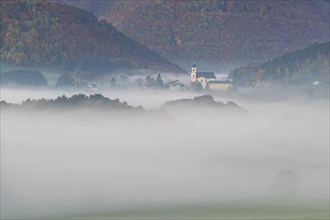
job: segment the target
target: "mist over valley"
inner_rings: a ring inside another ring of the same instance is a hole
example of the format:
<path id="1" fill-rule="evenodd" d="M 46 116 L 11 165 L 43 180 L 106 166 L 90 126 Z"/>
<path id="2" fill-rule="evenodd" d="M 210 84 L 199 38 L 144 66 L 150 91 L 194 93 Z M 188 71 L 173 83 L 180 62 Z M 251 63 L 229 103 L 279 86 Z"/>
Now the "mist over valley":
<path id="1" fill-rule="evenodd" d="M 131 111 L 110 111 L 85 107 L 77 109 L 60 111 L 56 108 L 31 110 L 25 109 L 18 111 L 7 109 L 1 109 L 1 151 L 2 216 L 6 218 L 56 216 L 81 216 L 102 213 L 132 212 L 132 216 L 137 215 L 133 210 L 157 209 L 161 207 L 174 207 L 214 204 L 231 204 L 238 209 L 243 201 L 249 201 L 253 204 L 265 200 L 270 207 L 287 206 L 306 207 L 300 203 L 307 200 L 307 207 L 316 205 L 321 211 L 312 215 L 325 217 L 328 209 L 324 208 L 328 201 L 329 167 L 328 153 L 329 111 L 328 100 L 304 98 L 299 101 L 285 100 L 269 102 L 256 102 L 252 100 L 234 100 L 248 111 L 243 112 L 217 110 L 207 106 L 181 105 L 155 114 L 162 99 L 193 98 L 196 94 L 192 93 L 146 92 L 128 92 L 122 97 L 128 97 L 148 109 L 153 110 L 150 114 L 137 114 Z M 17 96 L 18 91 L 2 90 L 6 97 Z M 216 101 L 225 101 L 223 96 L 213 96 Z M 53 90 L 49 93 L 43 91 L 43 97 L 51 97 Z M 33 98 L 33 93 L 25 90 L 23 94 Z M 211 213 L 211 216 L 222 216 L 220 212 Z M 165 215 L 157 212 L 152 217 Z M 182 212 L 184 216 L 193 217 L 188 213 Z M 300 216 L 296 212 L 293 216 Z M 289 212 L 283 214 L 293 215 Z"/>
<path id="2" fill-rule="evenodd" d="M 307 1 L 268 0 L 264 1 L 219 0 L 201 1 L 171 0 L 149 1 L 57 0 L 51 1 L 5 0 L 0 3 L 0 171 L 0 219 L 329 219 L 329 87 L 330 69 L 329 18 L 330 2 L 321 0 Z"/>

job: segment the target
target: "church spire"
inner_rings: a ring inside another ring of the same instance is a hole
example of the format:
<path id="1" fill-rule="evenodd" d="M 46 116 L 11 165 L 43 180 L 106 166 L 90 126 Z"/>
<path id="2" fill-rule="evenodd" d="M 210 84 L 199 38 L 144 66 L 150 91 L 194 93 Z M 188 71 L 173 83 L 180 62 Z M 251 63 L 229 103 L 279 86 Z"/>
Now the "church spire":
<path id="1" fill-rule="evenodd" d="M 191 77 L 191 81 L 194 82 L 196 81 L 196 77 L 197 69 L 195 64 L 192 65 Z"/>

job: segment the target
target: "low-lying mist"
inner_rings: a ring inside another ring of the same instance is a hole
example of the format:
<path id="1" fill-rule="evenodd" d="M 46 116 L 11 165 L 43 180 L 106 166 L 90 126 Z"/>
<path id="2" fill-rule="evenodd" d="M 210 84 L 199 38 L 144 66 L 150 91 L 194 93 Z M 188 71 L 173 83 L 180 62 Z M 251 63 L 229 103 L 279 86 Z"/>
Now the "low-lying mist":
<path id="1" fill-rule="evenodd" d="M 110 212 L 152 207 L 164 207 L 173 205 L 215 203 L 223 201 L 250 200 L 266 198 L 283 200 L 307 198 L 329 201 L 329 102 L 326 98 L 317 100 L 301 98 L 297 101 L 290 99 L 278 100 L 270 102 L 257 102 L 252 99 L 232 95 L 214 94 L 214 100 L 221 101 L 232 100 L 248 110 L 247 114 L 203 108 L 169 109 L 167 114 L 136 114 L 117 112 L 69 111 L 65 112 L 49 111 L 1 111 L 1 218 L 14 218 Z M 166 101 L 177 99 L 194 97 L 196 93 L 186 92 L 140 92 L 132 91 L 124 92 L 104 91 L 103 95 L 112 98 L 118 98 L 135 106 L 141 105 L 148 109 L 156 109 Z M 26 93 L 10 90 L 3 90 L 1 99 L 10 102 L 20 102 L 26 98 L 55 98 L 60 91 L 37 93 Z"/>

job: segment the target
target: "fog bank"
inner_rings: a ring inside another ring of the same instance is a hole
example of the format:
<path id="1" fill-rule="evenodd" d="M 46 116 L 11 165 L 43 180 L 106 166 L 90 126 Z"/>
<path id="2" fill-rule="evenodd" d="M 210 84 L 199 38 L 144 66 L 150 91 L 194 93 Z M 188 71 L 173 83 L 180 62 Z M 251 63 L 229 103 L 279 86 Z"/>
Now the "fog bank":
<path id="1" fill-rule="evenodd" d="M 290 100 L 282 100 L 274 102 L 257 102 L 246 99 L 233 100 L 248 110 L 248 114 L 227 113 L 206 109 L 185 109 L 170 111 L 168 116 L 135 115 L 118 113 L 96 112 L 23 112 L 1 111 L 1 218 L 52 216 L 82 213 L 93 213 L 182 204 L 194 204 L 246 199 L 271 198 L 275 201 L 279 198 L 308 198 L 329 200 L 329 100 L 318 100 L 302 99 L 297 102 Z M 141 105 L 154 108 L 167 101 L 177 98 L 192 98 L 195 93 L 168 93 L 156 92 L 143 95 L 133 92 L 121 94 L 121 100 L 133 105 Z M 6 98 L 19 101 L 22 97 L 22 93 L 7 93 Z M 229 98 L 221 94 L 214 97 L 218 101 L 225 101 Z M 52 98 L 58 95 L 55 93 L 43 93 L 44 97 Z M 109 98 L 120 93 L 105 93 Z"/>

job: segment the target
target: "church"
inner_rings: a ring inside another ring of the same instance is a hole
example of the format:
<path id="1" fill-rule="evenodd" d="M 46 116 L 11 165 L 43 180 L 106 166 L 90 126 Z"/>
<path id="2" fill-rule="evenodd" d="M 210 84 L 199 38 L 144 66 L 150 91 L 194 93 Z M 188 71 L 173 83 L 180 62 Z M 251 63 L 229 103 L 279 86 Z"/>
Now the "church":
<path id="1" fill-rule="evenodd" d="M 217 80 L 217 79 L 214 72 L 197 72 L 197 69 L 195 64 L 193 64 L 191 74 L 191 83 L 194 83 L 198 82 L 202 84 L 203 89 L 220 90 L 224 90 L 232 88 L 232 82 L 229 80 Z"/>

